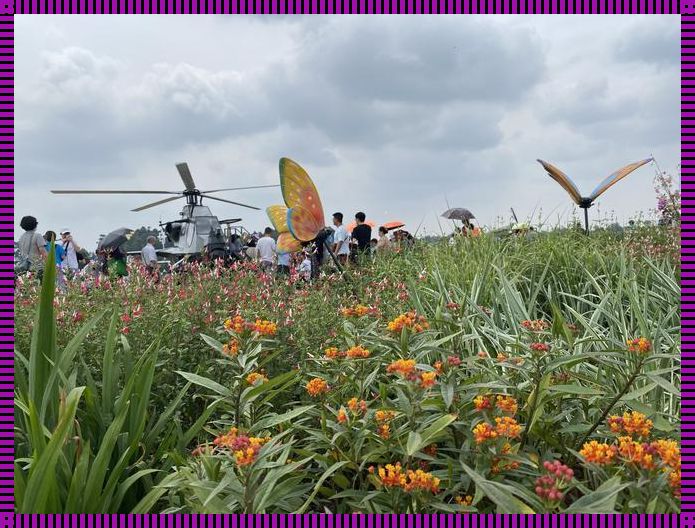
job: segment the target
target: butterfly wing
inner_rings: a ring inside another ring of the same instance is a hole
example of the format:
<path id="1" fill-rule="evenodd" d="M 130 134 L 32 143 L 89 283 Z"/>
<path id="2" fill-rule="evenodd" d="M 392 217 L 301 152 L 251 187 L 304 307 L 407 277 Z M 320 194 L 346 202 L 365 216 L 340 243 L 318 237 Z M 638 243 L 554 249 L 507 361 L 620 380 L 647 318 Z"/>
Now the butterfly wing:
<path id="1" fill-rule="evenodd" d="M 277 241 L 277 253 L 293 253 L 301 250 L 302 246 L 300 241 L 295 238 L 288 232 L 284 232 L 279 235 Z"/>
<path id="2" fill-rule="evenodd" d="M 318 192 L 312 180 L 303 168 L 295 162 L 287 158 L 281 158 L 279 163 L 281 188 L 284 200 L 288 208 L 302 207 L 313 216 L 316 224 L 320 224 L 322 229 L 325 225 L 323 209 Z"/>
<path id="3" fill-rule="evenodd" d="M 551 178 L 558 182 L 577 204 L 581 204 L 582 200 L 581 194 L 575 185 L 567 175 L 551 164 L 539 159 L 537 161 L 543 166 Z"/>
<path id="4" fill-rule="evenodd" d="M 287 212 L 288 208 L 284 206 L 280 205 L 274 205 L 269 207 L 265 210 L 272 224 L 274 229 L 279 233 L 285 233 L 290 232 L 287 223 Z"/>
<path id="5" fill-rule="evenodd" d="M 634 163 L 629 164 L 613 173 L 601 182 L 590 195 L 590 199 L 593 201 L 604 192 L 620 180 L 638 168 L 652 161 L 652 158 L 648 158 Z"/>
<path id="6" fill-rule="evenodd" d="M 292 236 L 300 241 L 307 242 L 315 239 L 319 232 L 324 227 L 323 223 L 319 223 L 311 210 L 301 206 L 298 206 L 288 209 L 287 216 L 287 225 Z"/>

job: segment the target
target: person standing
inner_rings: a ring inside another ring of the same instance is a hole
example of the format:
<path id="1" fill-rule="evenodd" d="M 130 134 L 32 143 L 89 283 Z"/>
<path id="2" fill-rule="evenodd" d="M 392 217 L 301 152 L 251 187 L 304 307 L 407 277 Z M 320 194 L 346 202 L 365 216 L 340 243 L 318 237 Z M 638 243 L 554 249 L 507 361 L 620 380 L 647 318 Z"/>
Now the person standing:
<path id="1" fill-rule="evenodd" d="M 372 228 L 365 222 L 366 216 L 364 212 L 359 212 L 355 214 L 356 226 L 352 232 L 352 238 L 356 240 L 357 244 L 356 259 L 358 260 L 369 252 Z"/>
<path id="2" fill-rule="evenodd" d="M 312 275 L 312 267 L 311 256 L 310 251 L 306 250 L 303 253 L 303 259 L 297 269 L 299 276 L 306 282 L 310 282 Z"/>
<path id="3" fill-rule="evenodd" d="M 382 254 L 391 250 L 391 243 L 388 237 L 388 233 L 387 229 L 382 225 L 379 229 L 379 238 L 377 243 L 376 248 L 377 253 Z"/>
<path id="4" fill-rule="evenodd" d="M 277 253 L 277 260 L 278 264 L 277 269 L 277 275 L 290 275 L 290 257 L 291 259 L 290 253 L 286 252 L 282 253 Z"/>
<path id="5" fill-rule="evenodd" d="M 274 264 L 277 246 L 275 241 L 271 235 L 273 231 L 270 227 L 265 227 L 264 236 L 260 238 L 256 246 L 257 247 L 258 257 L 260 260 L 261 270 L 264 272 L 271 270 Z"/>
<path id="6" fill-rule="evenodd" d="M 44 244 L 44 239 L 36 230 L 38 223 L 36 218 L 32 216 L 24 216 L 20 222 L 20 226 L 25 232 L 20 238 L 18 242 L 18 250 L 20 254 L 20 259 L 16 268 L 16 272 L 21 273 L 29 271 L 36 272 L 40 279 L 43 272 L 44 266 L 44 260 L 47 254 Z"/>
<path id="7" fill-rule="evenodd" d="M 45 245 L 45 249 L 47 253 L 50 251 L 51 243 L 55 243 L 55 253 L 56 275 L 56 281 L 58 288 L 62 291 L 64 291 L 66 287 L 65 278 L 63 270 L 63 262 L 65 255 L 62 245 L 56 244 L 56 233 L 52 231 L 47 231 L 44 235 Z"/>
<path id="8" fill-rule="evenodd" d="M 77 255 L 77 251 L 82 251 L 78 244 L 74 241 L 70 231 L 68 228 L 64 228 L 61 232 L 62 245 L 65 252 L 64 269 L 67 268 L 68 273 L 72 275 L 79 273 L 79 263 Z"/>
<path id="9" fill-rule="evenodd" d="M 156 250 L 154 246 L 157 240 L 154 236 L 148 236 L 146 245 L 141 249 L 141 257 L 144 264 L 148 273 L 149 274 L 154 277 L 156 276 L 157 268 L 157 264 L 158 260 Z"/>
<path id="10" fill-rule="evenodd" d="M 350 252 L 349 241 L 349 235 L 344 225 L 342 224 L 343 220 L 343 215 L 340 211 L 333 214 L 333 222 L 335 227 L 333 251 L 342 265 L 346 264 Z"/>

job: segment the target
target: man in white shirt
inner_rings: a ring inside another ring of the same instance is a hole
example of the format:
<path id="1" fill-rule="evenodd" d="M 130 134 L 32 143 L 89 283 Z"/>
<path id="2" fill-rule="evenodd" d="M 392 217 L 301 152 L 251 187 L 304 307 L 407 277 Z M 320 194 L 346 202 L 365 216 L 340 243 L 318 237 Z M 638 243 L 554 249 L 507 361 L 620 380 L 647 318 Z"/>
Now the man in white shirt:
<path id="1" fill-rule="evenodd" d="M 264 232 L 264 236 L 260 238 L 256 246 L 258 257 L 260 260 L 261 270 L 265 272 L 269 271 L 273 268 L 275 259 L 276 249 L 276 241 L 271 237 L 272 231 L 271 227 L 267 227 Z"/>
<path id="2" fill-rule="evenodd" d="M 337 256 L 339 262 L 344 265 L 347 261 L 350 251 L 349 243 L 350 237 L 346 229 L 342 224 L 343 219 L 343 215 L 340 211 L 333 214 L 333 222 L 335 229 L 333 237 L 334 239 L 333 251 Z"/>
<path id="3" fill-rule="evenodd" d="M 156 238 L 153 236 L 149 236 L 147 239 L 147 244 L 143 248 L 141 252 L 141 258 L 147 269 L 150 274 L 154 275 L 157 269 L 157 257 L 156 250 L 154 246 L 156 242 Z"/>

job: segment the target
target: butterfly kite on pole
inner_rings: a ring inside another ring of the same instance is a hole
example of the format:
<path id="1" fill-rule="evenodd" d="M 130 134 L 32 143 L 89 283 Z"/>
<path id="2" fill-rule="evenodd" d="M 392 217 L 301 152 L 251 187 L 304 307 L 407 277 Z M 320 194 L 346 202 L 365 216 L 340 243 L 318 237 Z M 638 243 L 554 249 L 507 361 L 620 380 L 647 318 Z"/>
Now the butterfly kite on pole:
<path id="1" fill-rule="evenodd" d="M 315 239 L 325 226 L 324 214 L 318 191 L 306 171 L 297 163 L 287 158 L 281 158 L 279 164 L 281 189 L 285 205 L 272 205 L 265 210 L 274 228 L 279 234 L 277 242 L 277 252 L 282 253 L 291 253 L 301 250 L 303 242 L 309 242 Z"/>
<path id="2" fill-rule="evenodd" d="M 582 196 L 576 186 L 567 175 L 551 164 L 539 159 L 537 160 L 545 169 L 550 177 L 560 184 L 578 206 L 584 210 L 585 228 L 587 235 L 589 231 L 588 222 L 588 210 L 593 204 L 596 199 L 609 188 L 638 168 L 652 161 L 652 157 L 633 163 L 629 164 L 611 174 L 598 185 L 590 195 L 586 197 Z"/>

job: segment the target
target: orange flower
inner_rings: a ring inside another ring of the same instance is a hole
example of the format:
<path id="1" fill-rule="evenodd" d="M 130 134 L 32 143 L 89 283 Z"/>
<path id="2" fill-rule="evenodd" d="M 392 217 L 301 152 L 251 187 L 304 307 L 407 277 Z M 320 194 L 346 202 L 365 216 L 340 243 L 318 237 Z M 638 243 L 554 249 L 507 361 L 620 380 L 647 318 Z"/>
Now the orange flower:
<path id="1" fill-rule="evenodd" d="M 669 484 L 672 489 L 674 496 L 679 497 L 681 496 L 681 471 L 680 467 L 674 470 L 670 471 L 668 476 Z"/>
<path id="2" fill-rule="evenodd" d="M 608 422 L 607 422 L 612 432 L 619 434 L 624 433 L 630 436 L 636 435 L 645 437 L 649 436 L 654 423 L 643 414 L 635 411 L 633 412 L 625 412 L 622 417 L 614 415 L 609 417 Z"/>
<path id="3" fill-rule="evenodd" d="M 391 363 L 387 368 L 387 373 L 397 373 L 402 376 L 406 378 L 410 376 L 414 373 L 416 364 L 415 360 L 407 360 L 401 359 Z"/>
<path id="4" fill-rule="evenodd" d="M 390 425 L 388 424 L 382 424 L 377 427 L 377 433 L 382 439 L 387 440 L 390 438 Z"/>
<path id="5" fill-rule="evenodd" d="M 347 357 L 352 359 L 357 358 L 368 358 L 370 355 L 370 351 L 358 345 L 348 349 L 346 353 Z"/>
<path id="6" fill-rule="evenodd" d="M 347 403 L 349 410 L 355 414 L 365 414 L 367 410 L 367 403 L 363 400 L 358 401 L 356 397 L 352 397 Z"/>
<path id="7" fill-rule="evenodd" d="M 530 349 L 535 352 L 541 353 L 541 352 L 545 353 L 549 351 L 550 350 L 550 346 L 548 344 L 539 342 L 535 342 L 535 343 L 530 344 Z"/>
<path id="8" fill-rule="evenodd" d="M 246 324 L 244 318 L 239 315 L 237 315 L 232 318 L 224 321 L 224 328 L 228 331 L 232 331 L 237 333 L 241 333 L 244 331 Z"/>
<path id="9" fill-rule="evenodd" d="M 277 332 L 277 325 L 271 321 L 257 319 L 251 327 L 253 331 L 261 335 L 274 336 Z"/>
<path id="10" fill-rule="evenodd" d="M 654 469 L 655 465 L 653 459 L 653 455 L 648 453 L 643 444 L 636 442 L 630 437 L 625 436 L 618 439 L 618 452 L 621 458 L 630 463 L 648 470 Z"/>
<path id="11" fill-rule="evenodd" d="M 616 448 L 605 443 L 600 443 L 594 440 L 590 442 L 585 443 L 579 453 L 587 462 L 602 465 L 607 465 L 613 462 L 616 452 Z"/>
<path id="12" fill-rule="evenodd" d="M 339 349 L 335 347 L 330 347 L 326 349 L 325 350 L 325 357 L 328 359 L 333 359 L 338 358 L 345 355 L 345 353 L 339 351 Z"/>
<path id="13" fill-rule="evenodd" d="M 492 426 L 489 423 L 483 422 L 476 425 L 473 430 L 474 437 L 477 444 L 480 444 L 488 440 L 497 438 L 498 434 Z"/>
<path id="14" fill-rule="evenodd" d="M 342 424 L 346 423 L 348 421 L 348 417 L 346 412 L 344 408 L 342 407 L 341 407 L 338 412 L 337 417 L 338 422 Z"/>
<path id="15" fill-rule="evenodd" d="M 512 414 L 516 413 L 518 409 L 518 404 L 516 399 L 510 396 L 498 395 L 496 398 L 496 404 L 497 408 L 504 412 Z"/>
<path id="16" fill-rule="evenodd" d="M 507 360 L 509 358 L 505 354 L 500 352 L 500 353 L 497 354 L 496 358 L 498 362 L 503 362 Z"/>
<path id="17" fill-rule="evenodd" d="M 341 308 L 340 313 L 345 317 L 361 317 L 370 313 L 374 313 L 374 308 L 372 308 L 359 304 L 353 307 Z"/>
<path id="18" fill-rule="evenodd" d="M 402 487 L 406 484 L 406 477 L 403 473 L 400 463 L 388 464 L 384 467 L 379 466 L 377 472 L 381 483 L 385 488 Z"/>
<path id="19" fill-rule="evenodd" d="M 391 421 L 395 418 L 396 414 L 394 411 L 380 410 L 375 412 L 375 420 L 379 423 L 386 423 Z"/>
<path id="20" fill-rule="evenodd" d="M 541 332 L 549 328 L 550 324 L 543 320 L 524 320 L 521 324 L 524 328 L 533 332 Z"/>
<path id="21" fill-rule="evenodd" d="M 517 422 L 514 418 L 509 417 L 505 416 L 506 417 L 498 418 L 500 417 L 495 418 L 496 425 L 495 430 L 498 435 L 510 438 L 515 438 L 519 436 L 521 432 L 522 428 Z"/>
<path id="22" fill-rule="evenodd" d="M 455 501 L 458 505 L 466 507 L 471 506 L 473 501 L 473 497 L 469 495 L 466 495 L 465 498 L 461 496 L 457 496 L 455 497 Z"/>
<path id="23" fill-rule="evenodd" d="M 392 321 L 388 323 L 388 330 L 395 333 L 400 333 L 405 328 L 412 330 L 415 334 L 423 331 L 429 327 L 429 324 L 423 316 L 418 315 L 414 312 L 408 312 L 398 316 Z"/>
<path id="24" fill-rule="evenodd" d="M 213 443 L 218 447 L 223 447 L 231 450 L 234 456 L 237 466 L 241 467 L 249 465 L 255 461 L 262 446 L 270 440 L 270 437 L 249 437 L 245 435 L 238 435 L 238 428 L 231 428 L 227 434 L 221 435 L 216 438 Z"/>
<path id="25" fill-rule="evenodd" d="M 478 395 L 473 401 L 476 411 L 481 411 L 493 408 L 489 396 Z"/>
<path id="26" fill-rule="evenodd" d="M 663 463 L 673 468 L 680 467 L 681 461 L 681 454 L 677 442 L 670 440 L 658 440 L 651 443 L 651 447 L 657 452 Z"/>
<path id="27" fill-rule="evenodd" d="M 330 389 L 326 381 L 321 378 L 314 378 L 307 383 L 306 388 L 307 392 L 313 397 L 315 397 L 328 392 Z"/>
<path id="28" fill-rule="evenodd" d="M 260 373 L 253 372 L 248 375 L 246 379 L 247 383 L 251 385 L 261 384 L 266 382 L 269 380 L 268 379 L 264 374 Z"/>
<path id="29" fill-rule="evenodd" d="M 643 337 L 638 338 L 628 339 L 627 341 L 628 351 L 633 352 L 644 354 L 648 353 L 651 349 L 651 342 L 647 339 Z"/>
<path id="30" fill-rule="evenodd" d="M 222 346 L 222 352 L 223 354 L 231 357 L 237 355 L 239 350 L 239 343 L 237 339 L 232 339 L 227 343 Z"/>
<path id="31" fill-rule="evenodd" d="M 436 381 L 437 373 L 435 372 L 423 372 L 421 376 L 420 387 L 426 389 L 430 388 L 435 385 Z"/>
<path id="32" fill-rule="evenodd" d="M 436 361 L 433 365 L 437 374 L 441 374 L 443 370 L 443 365 L 441 361 Z"/>
<path id="33" fill-rule="evenodd" d="M 406 492 L 427 491 L 434 494 L 438 492 L 439 490 L 440 479 L 435 477 L 430 473 L 418 469 L 417 471 L 407 470 L 407 482 L 403 487 Z"/>

